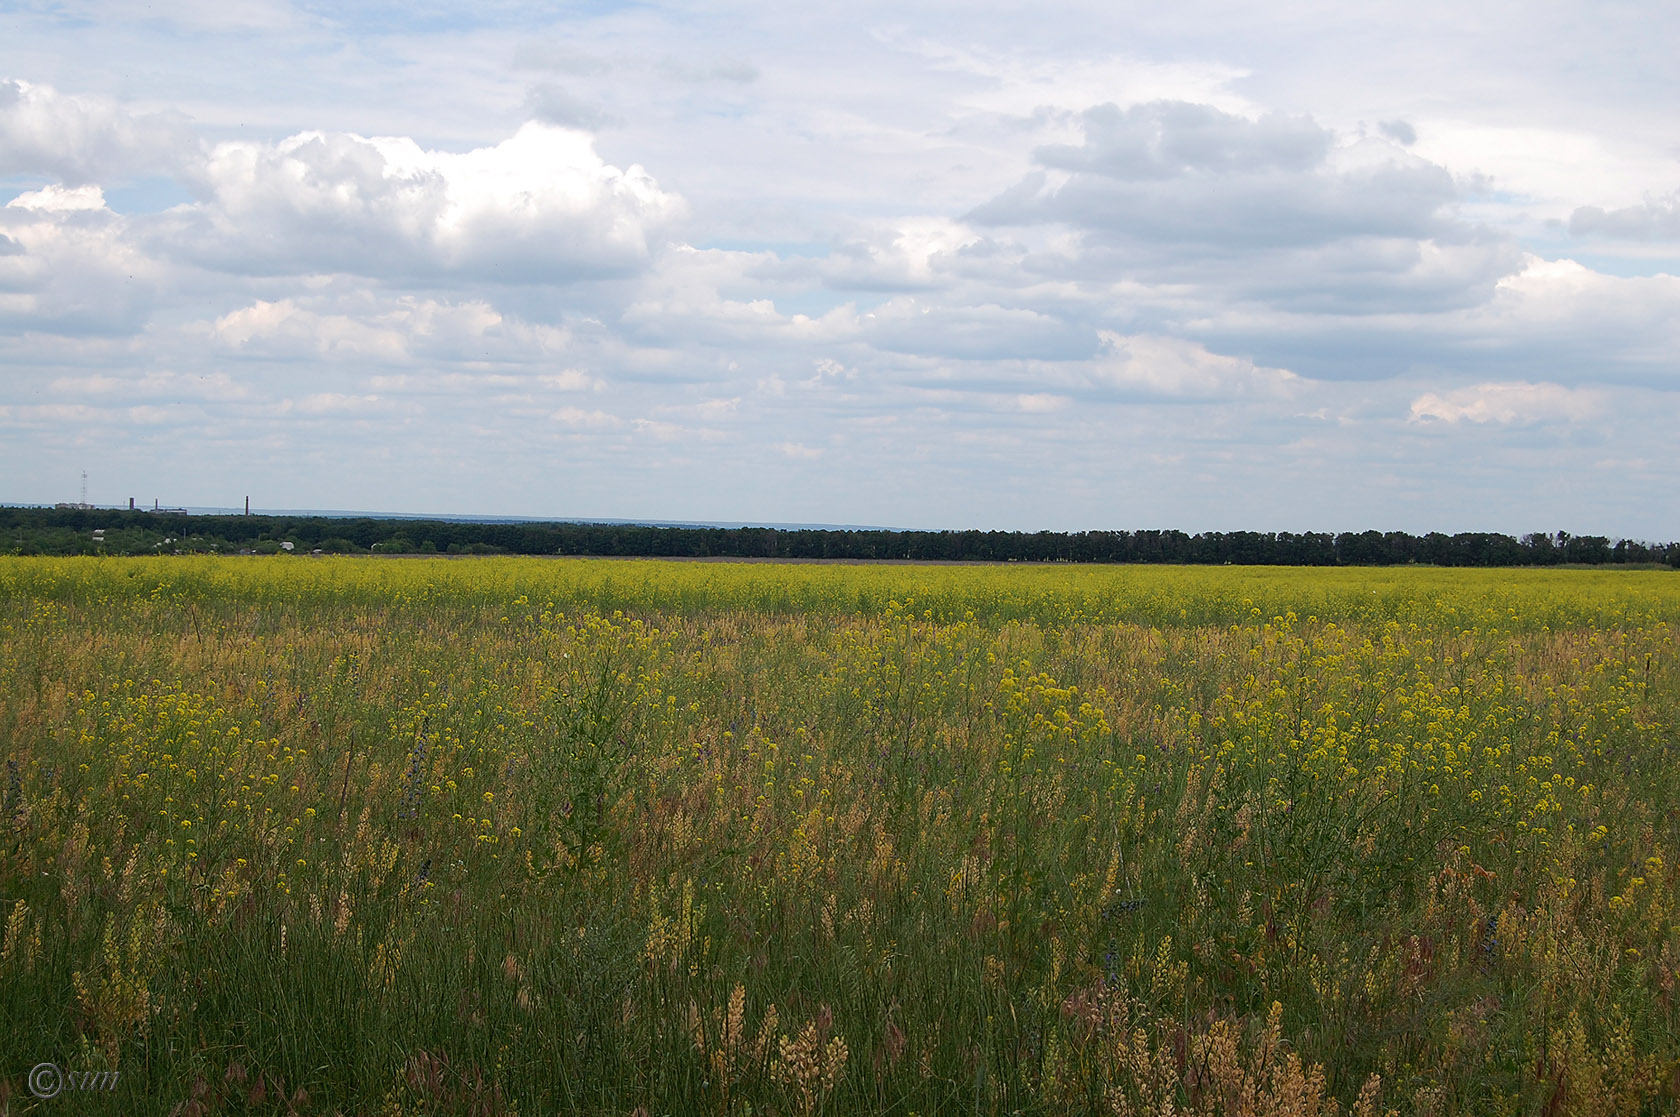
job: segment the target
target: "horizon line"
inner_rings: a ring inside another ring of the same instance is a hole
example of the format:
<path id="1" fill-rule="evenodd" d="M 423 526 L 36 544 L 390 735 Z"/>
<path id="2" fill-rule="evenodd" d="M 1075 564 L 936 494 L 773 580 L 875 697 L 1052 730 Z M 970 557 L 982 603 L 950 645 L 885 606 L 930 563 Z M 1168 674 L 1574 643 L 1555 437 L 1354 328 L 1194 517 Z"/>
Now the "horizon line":
<path id="1" fill-rule="evenodd" d="M 1372 528 L 1339 531 L 1235 528 L 1229 529 L 1209 528 L 1192 531 L 1180 528 L 1118 528 L 1040 529 L 900 527 L 812 522 L 782 522 L 758 520 L 678 520 L 610 517 L 550 516 L 503 514 L 384 512 L 335 509 L 268 509 L 233 506 L 193 506 L 153 507 L 64 502 L 49 504 L 0 500 L 0 508 L 73 511 L 108 511 L 203 516 L 301 517 L 330 519 L 495 524 L 556 524 L 733 530 L 755 528 L 782 531 L 814 530 L 818 531 L 916 533 L 957 533 L 976 532 L 1026 535 L 1043 534 L 1089 534 L 1095 532 L 1177 531 L 1191 537 L 1210 534 L 1326 535 L 1333 538 L 1342 534 L 1395 533 L 1421 538 L 1431 535 L 1498 535 L 1520 541 L 1530 534 L 1565 535 L 1570 538 L 1595 537 L 1593 533 L 1580 533 L 1565 531 L 1526 533 L 1482 529 L 1410 531 Z M 1634 543 L 1650 542 L 1627 534 L 1605 534 L 1599 538 Z"/>

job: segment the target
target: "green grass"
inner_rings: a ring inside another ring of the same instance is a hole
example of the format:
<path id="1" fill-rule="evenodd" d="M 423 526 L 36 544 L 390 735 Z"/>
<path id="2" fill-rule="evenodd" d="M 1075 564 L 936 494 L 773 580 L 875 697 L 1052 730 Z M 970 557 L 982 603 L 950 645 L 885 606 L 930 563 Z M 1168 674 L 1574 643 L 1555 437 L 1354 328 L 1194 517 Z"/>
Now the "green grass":
<path id="1" fill-rule="evenodd" d="M 14 1112 L 49 1111 L 22 1084 L 34 1062 L 121 1070 L 119 1090 L 72 1103 L 106 1112 L 967 1113 L 1192 1112 L 1663 1113 L 1675 1106 L 1680 675 L 1674 648 L 1680 577 L 1659 572 L 839 566 L 490 559 L 459 562 L 266 559 L 0 560 L 0 734 L 7 742 L 0 876 L 8 1101 Z"/>

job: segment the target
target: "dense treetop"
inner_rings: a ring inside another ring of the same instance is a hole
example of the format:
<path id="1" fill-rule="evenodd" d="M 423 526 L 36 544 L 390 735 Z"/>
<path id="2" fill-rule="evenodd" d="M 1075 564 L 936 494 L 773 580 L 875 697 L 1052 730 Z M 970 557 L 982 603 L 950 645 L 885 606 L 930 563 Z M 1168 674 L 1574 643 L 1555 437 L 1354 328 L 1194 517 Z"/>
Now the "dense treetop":
<path id="1" fill-rule="evenodd" d="M 218 515 L 100 509 L 0 507 L 0 554 L 131 554 L 187 552 L 280 553 L 288 542 L 292 553 L 490 553 L 659 557 L 930 561 L 1336 565 L 1542 566 L 1568 564 L 1663 564 L 1680 567 L 1680 543 L 1651 543 L 1597 536 L 1536 532 L 1519 537 L 1488 532 L 1410 534 L 1405 532 L 1186 532 L 1171 530 L 1056 532 L 948 531 L 681 526 L 555 522 L 492 522 L 310 516 Z"/>

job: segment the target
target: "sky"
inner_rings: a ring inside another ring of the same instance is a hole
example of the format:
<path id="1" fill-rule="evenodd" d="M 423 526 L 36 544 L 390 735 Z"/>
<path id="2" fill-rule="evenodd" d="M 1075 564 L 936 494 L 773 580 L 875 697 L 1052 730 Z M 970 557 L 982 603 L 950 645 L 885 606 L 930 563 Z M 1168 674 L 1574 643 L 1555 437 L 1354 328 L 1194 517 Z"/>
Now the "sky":
<path id="1" fill-rule="evenodd" d="M 0 502 L 77 501 L 84 470 L 90 502 L 500 515 L 1002 529 L 1552 531 L 1669 541 L 1680 525 L 1680 6 L 1655 0 L 1069 2 L 639 3 L 0 0 Z"/>

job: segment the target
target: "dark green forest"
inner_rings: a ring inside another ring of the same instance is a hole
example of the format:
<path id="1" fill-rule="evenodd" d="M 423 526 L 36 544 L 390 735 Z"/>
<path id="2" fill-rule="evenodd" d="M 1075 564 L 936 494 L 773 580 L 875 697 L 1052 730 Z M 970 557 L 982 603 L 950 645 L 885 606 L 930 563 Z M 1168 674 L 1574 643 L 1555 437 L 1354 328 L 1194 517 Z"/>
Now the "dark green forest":
<path id="1" fill-rule="evenodd" d="M 576 555 L 580 556 L 935 561 L 1229 564 L 1325 566 L 1424 564 L 1441 566 L 1680 565 L 1680 543 L 1652 543 L 1562 532 L 1536 532 L 1517 537 L 1498 533 L 1314 532 L 1186 532 L 1170 530 L 1059 532 L 945 531 L 678 526 L 553 522 L 498 522 L 308 516 L 214 515 L 129 510 L 0 506 L 0 553 L 42 555 L 188 553 L 310 554 L 323 553 Z"/>

